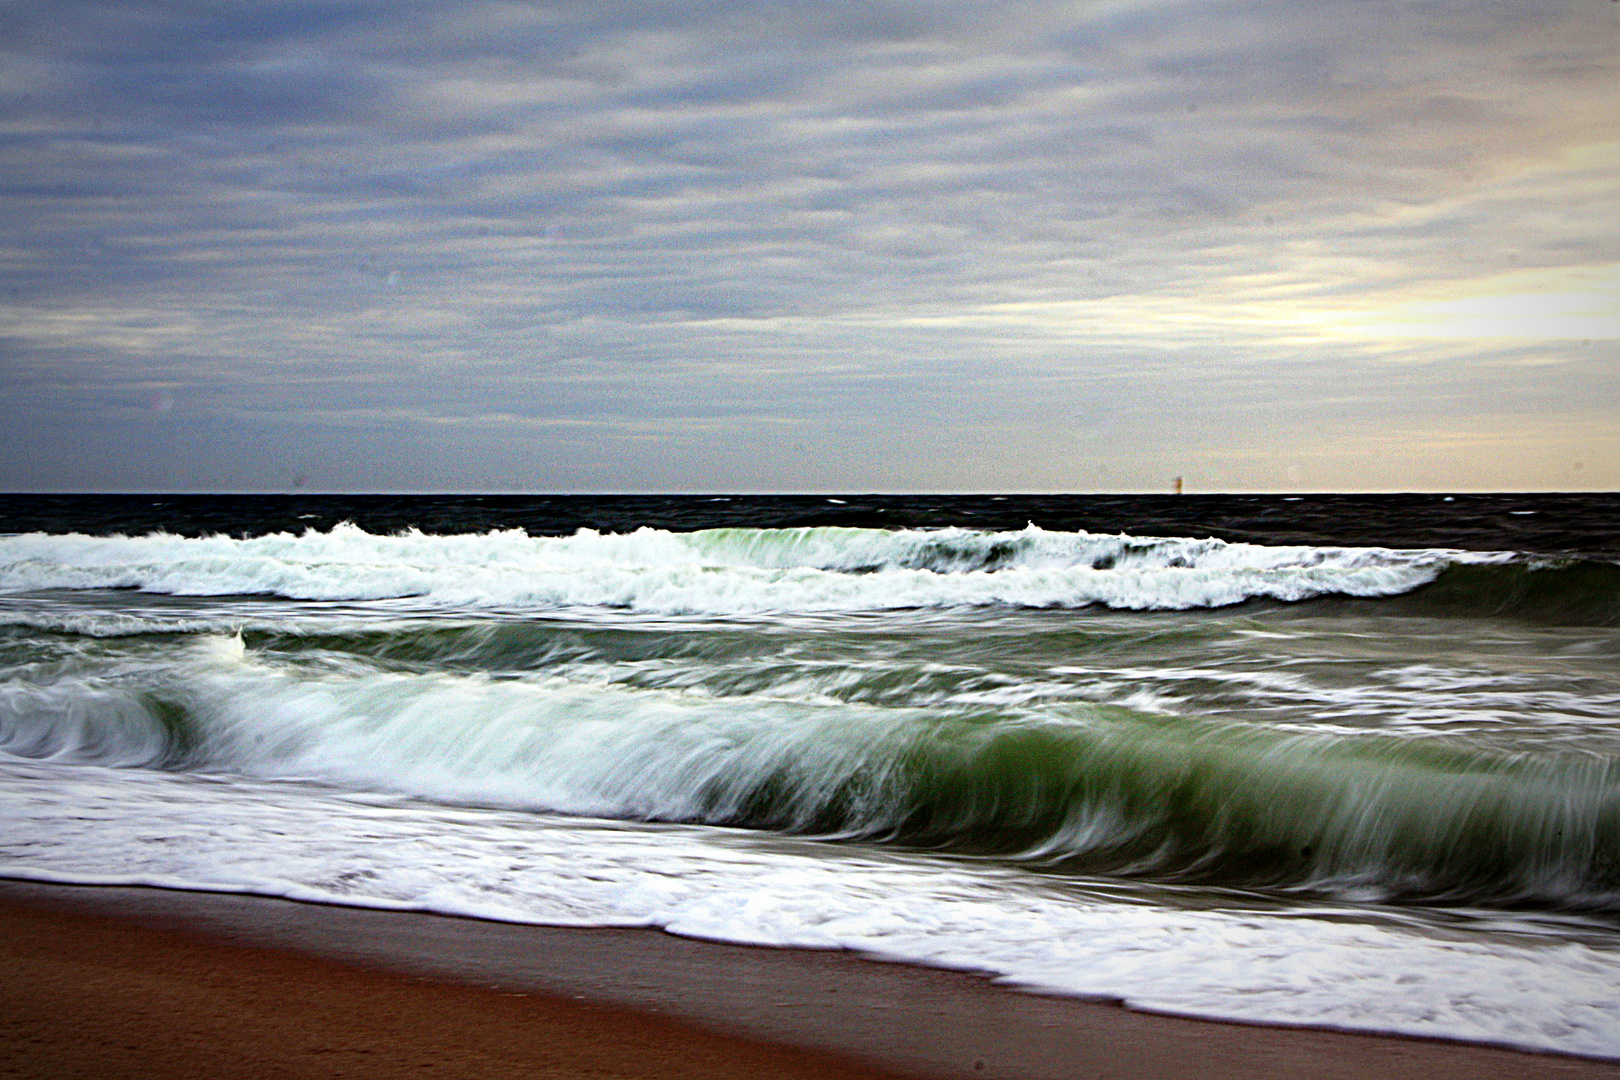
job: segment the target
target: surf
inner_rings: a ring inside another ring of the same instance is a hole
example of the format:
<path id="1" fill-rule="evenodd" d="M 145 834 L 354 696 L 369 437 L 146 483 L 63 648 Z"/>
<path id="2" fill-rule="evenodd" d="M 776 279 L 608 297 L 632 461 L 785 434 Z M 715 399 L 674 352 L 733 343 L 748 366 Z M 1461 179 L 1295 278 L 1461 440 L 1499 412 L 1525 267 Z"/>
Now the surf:
<path id="1" fill-rule="evenodd" d="M 0 591 L 123 589 L 184 596 L 264 595 L 296 600 L 353 601 L 412 599 L 428 605 L 488 610 L 554 610 L 591 607 L 669 614 L 832 612 L 988 606 L 1173 610 L 1228 606 L 1257 598 L 1291 602 L 1323 596 L 1389 597 L 1426 585 L 1457 561 L 1499 561 L 1507 557 L 1369 548 L 1273 547 L 1221 541 L 1048 532 L 1032 526 L 1016 532 L 840 528 L 722 529 L 677 533 L 647 527 L 621 535 L 582 530 L 568 537 L 532 536 L 520 529 L 445 536 L 409 531 L 382 537 L 344 524 L 325 532 L 279 533 L 249 538 L 176 536 L 159 532 L 140 537 L 25 534 L 0 538 Z"/>
<path id="2" fill-rule="evenodd" d="M 624 819 L 717 825 L 1005 860 L 1057 873 L 1417 900 L 1620 911 L 1620 759 L 1599 753 L 1526 754 L 1384 733 L 1310 733 L 1098 705 L 887 707 L 802 694 L 722 696 L 548 677 L 509 680 L 468 673 L 384 671 L 351 658 L 327 657 L 313 667 L 255 655 L 237 637 L 213 636 L 192 643 L 184 660 L 128 668 L 120 678 L 86 675 L 0 686 L 0 749 L 12 757 L 320 782 L 458 803 Z"/>

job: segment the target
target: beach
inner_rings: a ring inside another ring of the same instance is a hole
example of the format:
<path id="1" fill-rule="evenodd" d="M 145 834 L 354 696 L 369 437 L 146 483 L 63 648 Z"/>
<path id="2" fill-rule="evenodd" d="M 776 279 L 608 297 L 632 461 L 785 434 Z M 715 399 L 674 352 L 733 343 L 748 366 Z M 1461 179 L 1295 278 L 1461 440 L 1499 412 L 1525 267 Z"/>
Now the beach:
<path id="1" fill-rule="evenodd" d="M 1198 1021 L 998 988 L 982 977 L 867 960 L 843 952 L 741 947 L 687 940 L 650 930 L 557 929 L 419 914 L 370 911 L 235 895 L 0 882 L 0 990 L 5 1027 L 0 1075 L 131 1077 L 796 1077 L 1199 1078 L 1283 1078 L 1620 1077 L 1620 1064 L 1440 1041 Z"/>
<path id="2" fill-rule="evenodd" d="M 711 1033 L 654 1016 L 552 996 L 425 980 L 418 976 L 345 965 L 283 949 L 256 948 L 203 935 L 161 930 L 38 903 L 33 895 L 25 907 L 9 900 L 0 911 L 5 1036 L 0 1051 L 0 1075 L 24 1077 L 401 1077 L 759 1077 L 878 1077 L 885 1074 L 825 1055 L 776 1047 Z"/>

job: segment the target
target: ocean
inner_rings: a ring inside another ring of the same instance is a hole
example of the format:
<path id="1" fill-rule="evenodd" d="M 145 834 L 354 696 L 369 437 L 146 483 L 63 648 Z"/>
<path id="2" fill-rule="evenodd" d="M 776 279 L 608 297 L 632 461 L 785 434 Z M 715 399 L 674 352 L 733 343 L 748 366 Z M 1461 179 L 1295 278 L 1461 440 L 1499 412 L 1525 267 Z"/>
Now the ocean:
<path id="1" fill-rule="evenodd" d="M 554 925 L 651 926 L 704 939 L 836 950 L 989 974 L 1010 986 L 1190 1016 L 1439 1037 L 1620 1059 L 1620 495 L 1438 496 L 0 496 L 0 877 L 215 890 Z"/>

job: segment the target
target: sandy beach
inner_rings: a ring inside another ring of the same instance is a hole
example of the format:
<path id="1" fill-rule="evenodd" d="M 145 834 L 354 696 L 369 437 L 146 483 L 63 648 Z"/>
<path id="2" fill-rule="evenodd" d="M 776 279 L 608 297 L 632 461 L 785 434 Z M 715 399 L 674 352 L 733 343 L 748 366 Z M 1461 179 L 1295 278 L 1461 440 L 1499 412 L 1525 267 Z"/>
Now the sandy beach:
<path id="1" fill-rule="evenodd" d="M 285 951 L 251 948 L 73 913 L 10 905 L 0 911 L 4 960 L 4 1037 L 0 1041 L 0 1074 L 21 1077 L 533 1077 L 812 1078 L 839 1076 L 876 1078 L 886 1074 L 826 1055 L 751 1042 L 642 1014 L 551 997 L 421 980 L 417 977 L 353 967 Z"/>
<path id="2" fill-rule="evenodd" d="M 303 904 L 234 895 L 0 882 L 1 1075 L 20 1077 L 398 1077 L 794 1077 L 1217 1078 L 1316 1077 L 1620 1077 L 1620 1064 L 1444 1042 L 1205 1022 L 1006 990 L 972 975 L 875 962 L 844 953 L 750 948 L 692 941 L 649 930 L 560 929 Z"/>

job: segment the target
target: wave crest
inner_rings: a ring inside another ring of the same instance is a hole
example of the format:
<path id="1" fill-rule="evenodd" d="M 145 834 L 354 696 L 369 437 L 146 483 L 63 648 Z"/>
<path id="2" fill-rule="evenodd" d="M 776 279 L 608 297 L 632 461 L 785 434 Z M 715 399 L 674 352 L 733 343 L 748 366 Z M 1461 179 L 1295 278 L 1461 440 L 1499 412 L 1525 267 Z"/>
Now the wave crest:
<path id="1" fill-rule="evenodd" d="M 379 537 L 345 524 L 325 533 L 189 538 L 160 533 L 139 537 L 25 535 L 0 538 L 0 589 L 13 592 L 58 589 L 132 589 L 179 595 L 269 595 L 301 600 L 356 601 L 415 598 L 432 605 L 489 609 L 617 608 L 661 613 L 724 614 L 855 611 L 957 606 L 1080 607 L 1093 604 L 1141 610 L 1217 607 L 1259 597 L 1292 602 L 1322 595 L 1389 596 L 1425 585 L 1455 559 L 1492 560 L 1493 556 L 1370 548 L 1270 547 L 1213 540 L 1047 532 L 1033 526 L 1017 532 L 886 530 L 846 528 L 724 529 L 679 533 L 646 528 L 622 535 L 582 531 L 568 537 L 535 537 L 518 530 L 441 537 L 414 532 Z"/>

